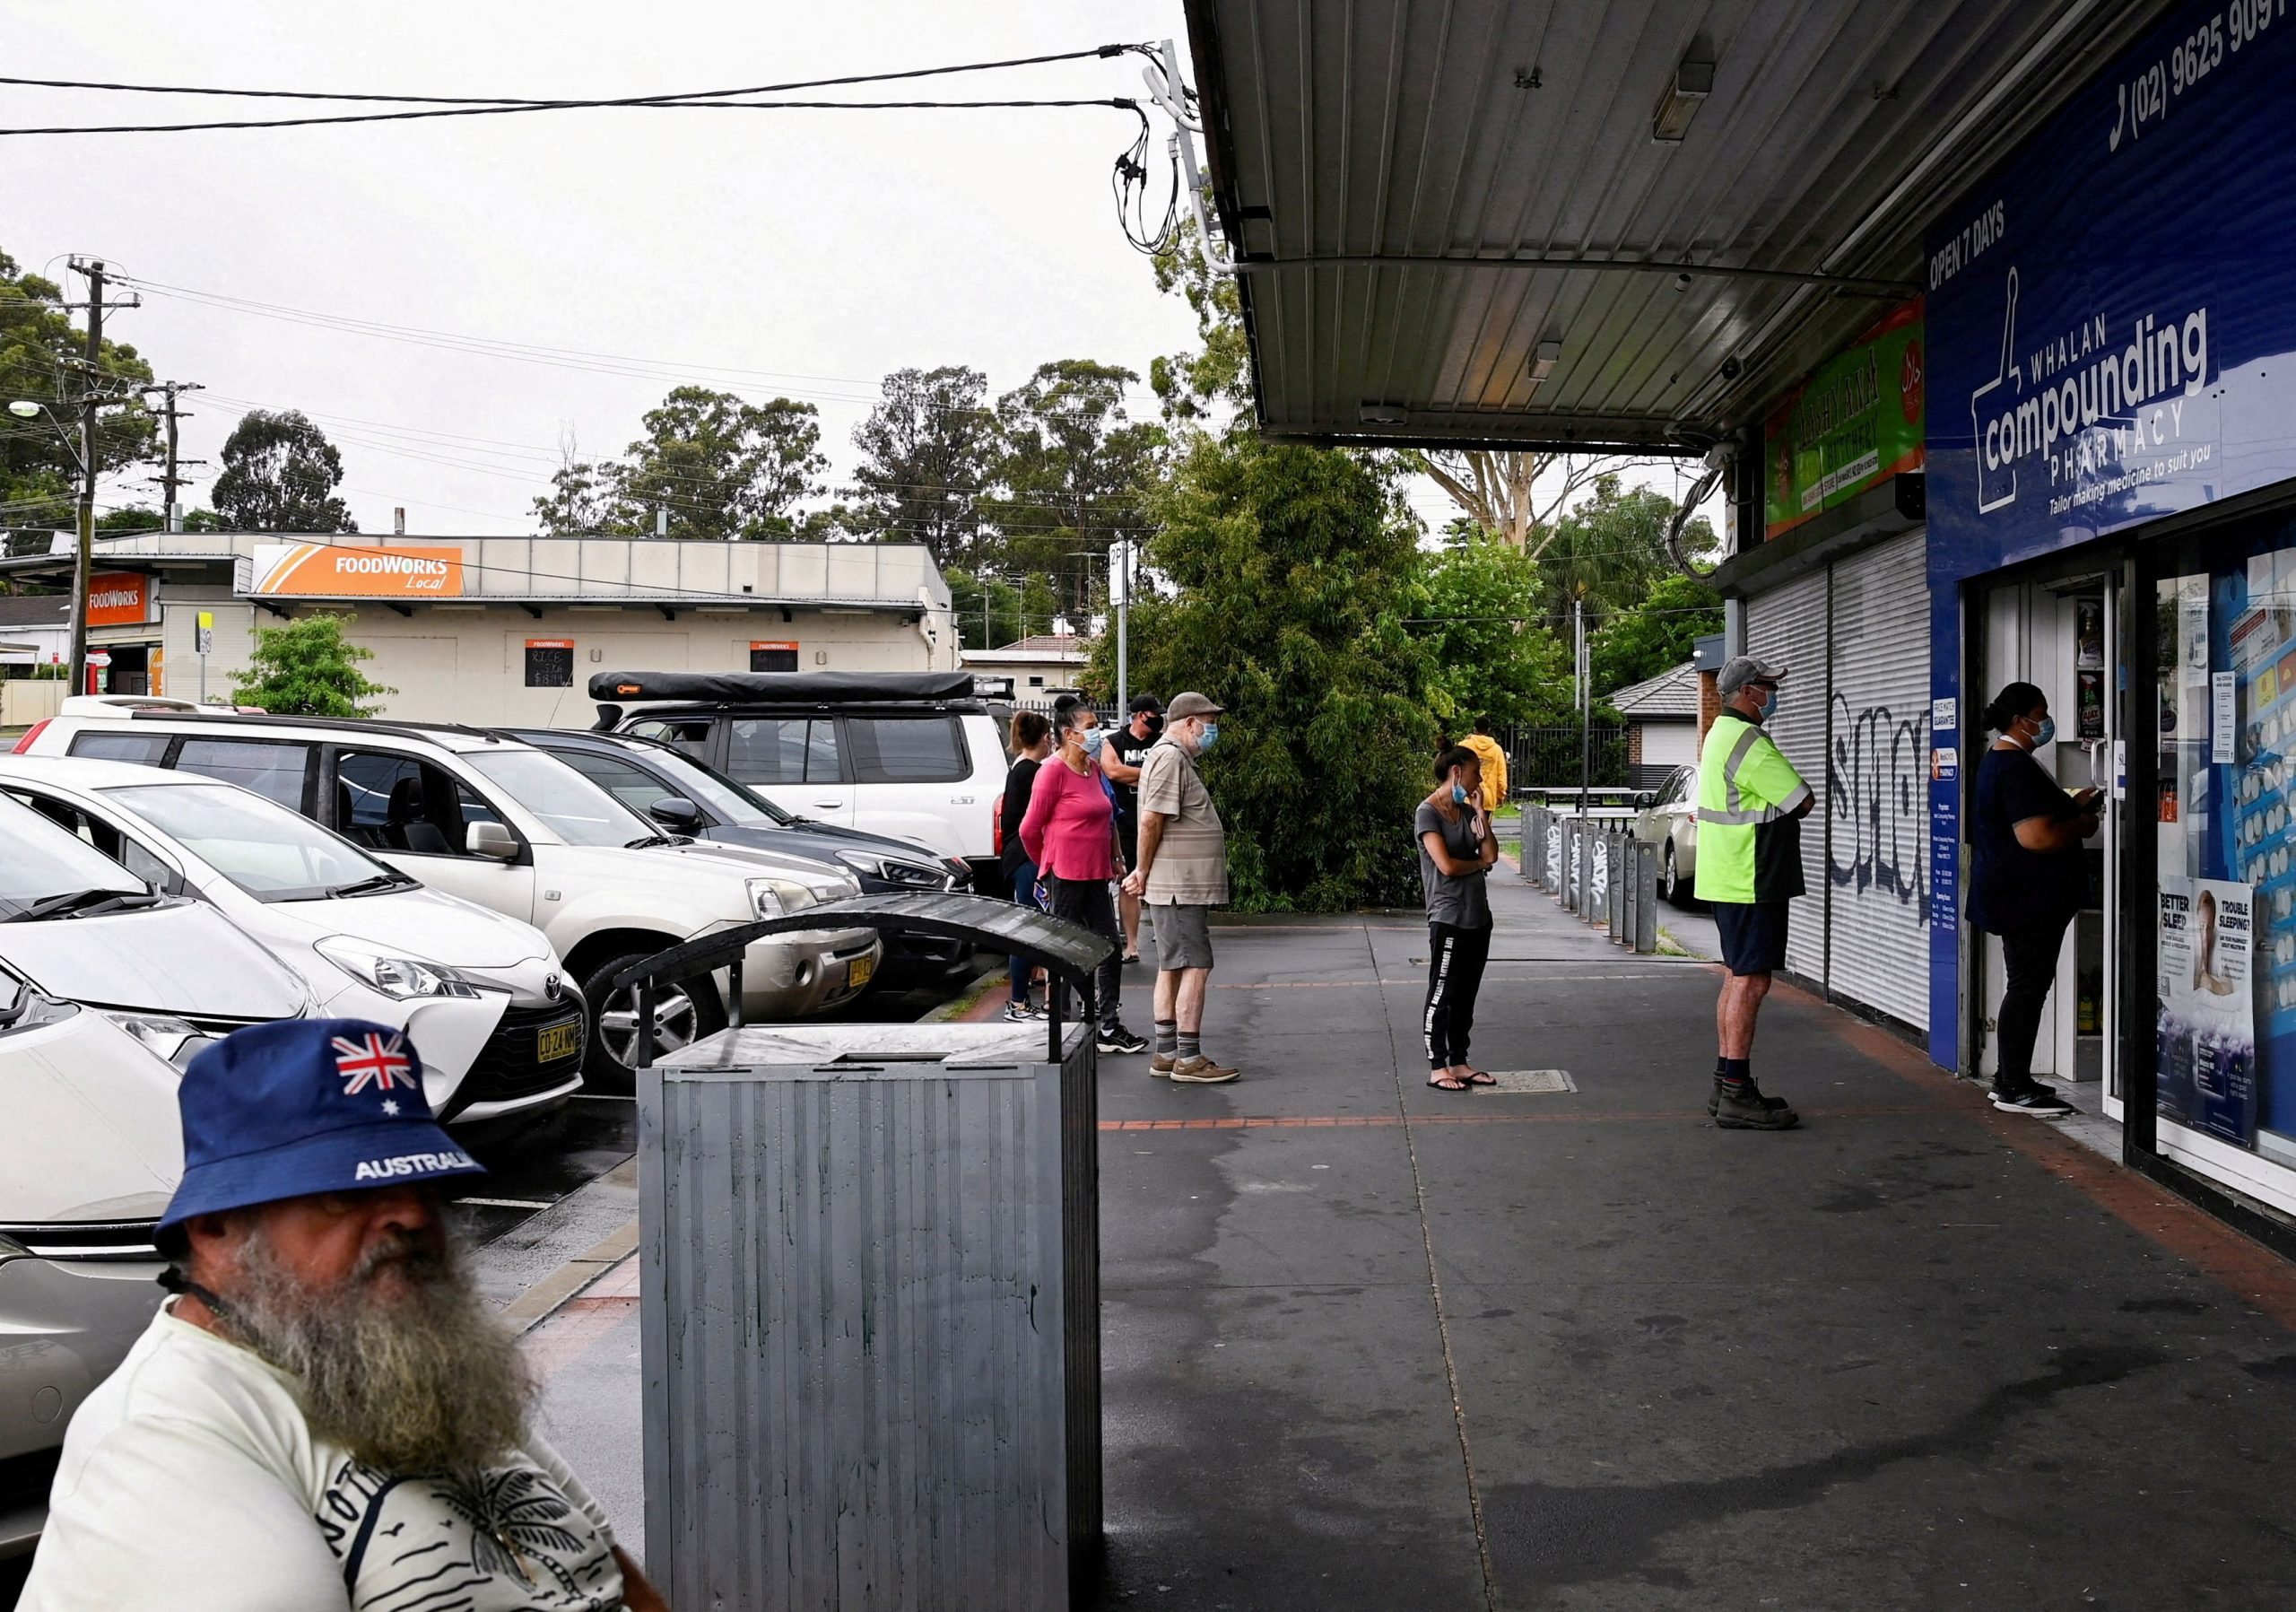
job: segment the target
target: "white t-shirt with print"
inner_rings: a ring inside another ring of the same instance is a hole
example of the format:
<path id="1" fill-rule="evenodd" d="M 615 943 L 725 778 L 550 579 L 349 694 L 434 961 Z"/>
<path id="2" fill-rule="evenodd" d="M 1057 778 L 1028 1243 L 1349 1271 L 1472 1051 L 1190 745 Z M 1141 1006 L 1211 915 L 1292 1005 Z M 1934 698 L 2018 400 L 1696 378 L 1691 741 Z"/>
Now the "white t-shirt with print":
<path id="1" fill-rule="evenodd" d="M 391 1477 L 313 1438 L 287 1378 L 248 1351 L 161 1311 L 116 1371 L 76 1411 L 51 1494 L 51 1513 L 18 1612 L 506 1612 L 513 1608 L 612 1612 L 624 1605 L 610 1529 L 599 1507 L 555 1453 L 535 1437 L 501 1466 L 465 1479 Z"/>

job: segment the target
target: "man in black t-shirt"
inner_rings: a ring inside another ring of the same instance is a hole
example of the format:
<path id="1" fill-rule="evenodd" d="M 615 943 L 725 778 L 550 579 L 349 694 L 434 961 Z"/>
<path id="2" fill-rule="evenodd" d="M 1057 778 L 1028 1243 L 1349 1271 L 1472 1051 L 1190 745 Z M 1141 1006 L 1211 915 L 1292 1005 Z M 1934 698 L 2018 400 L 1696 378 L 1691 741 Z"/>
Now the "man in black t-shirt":
<path id="1" fill-rule="evenodd" d="M 1164 723 L 1161 704 L 1153 695 L 1141 694 L 1131 700 L 1129 722 L 1109 736 L 1101 751 L 1101 767 L 1114 787 L 1116 819 L 1127 869 L 1137 865 L 1138 805 L 1137 793 L 1141 762 L 1161 736 Z M 1126 893 L 1119 897 L 1124 941 L 1123 962 L 1129 963 L 1139 962 L 1138 941 L 1142 907 L 1138 897 Z"/>

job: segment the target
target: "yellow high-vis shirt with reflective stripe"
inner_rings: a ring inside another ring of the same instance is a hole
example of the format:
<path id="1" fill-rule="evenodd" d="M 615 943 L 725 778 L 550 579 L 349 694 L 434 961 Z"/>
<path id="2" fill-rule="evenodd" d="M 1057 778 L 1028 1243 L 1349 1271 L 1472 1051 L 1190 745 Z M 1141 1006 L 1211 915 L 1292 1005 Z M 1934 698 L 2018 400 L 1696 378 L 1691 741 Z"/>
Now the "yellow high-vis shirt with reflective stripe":
<path id="1" fill-rule="evenodd" d="M 1808 786 L 1761 726 L 1727 709 L 1718 716 L 1708 734 L 1700 761 L 1695 893 L 1701 900 L 1744 903 L 1769 898 L 1757 889 L 1757 841 L 1761 827 L 1788 818 L 1813 797 Z"/>

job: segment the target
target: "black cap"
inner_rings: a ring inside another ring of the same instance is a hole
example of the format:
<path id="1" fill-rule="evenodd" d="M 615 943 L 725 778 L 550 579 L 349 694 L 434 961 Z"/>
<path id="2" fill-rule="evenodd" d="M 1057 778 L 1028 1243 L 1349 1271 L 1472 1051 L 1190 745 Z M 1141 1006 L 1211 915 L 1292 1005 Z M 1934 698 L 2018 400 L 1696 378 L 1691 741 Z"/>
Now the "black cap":
<path id="1" fill-rule="evenodd" d="M 1128 708 L 1131 713 L 1161 714 L 1162 704 L 1152 694 L 1143 693 L 1133 698 Z"/>

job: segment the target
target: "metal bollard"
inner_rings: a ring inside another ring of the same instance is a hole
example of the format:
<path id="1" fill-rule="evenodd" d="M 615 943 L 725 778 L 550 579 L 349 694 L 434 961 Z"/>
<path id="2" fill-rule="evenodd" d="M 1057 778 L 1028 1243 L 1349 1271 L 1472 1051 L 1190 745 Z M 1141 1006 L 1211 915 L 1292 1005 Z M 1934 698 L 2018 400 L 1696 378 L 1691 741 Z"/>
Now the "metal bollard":
<path id="1" fill-rule="evenodd" d="M 1629 887 L 1627 835 L 1613 832 L 1605 835 L 1607 854 L 1605 888 L 1605 915 L 1609 937 L 1614 944 L 1631 937 L 1632 917 L 1627 896 Z"/>
<path id="2" fill-rule="evenodd" d="M 1639 954 L 1653 954 L 1657 952 L 1658 926 L 1657 894 L 1658 852 L 1656 845 L 1639 841 L 1634 871 L 1637 921 L 1633 932 L 1633 949 Z"/>

